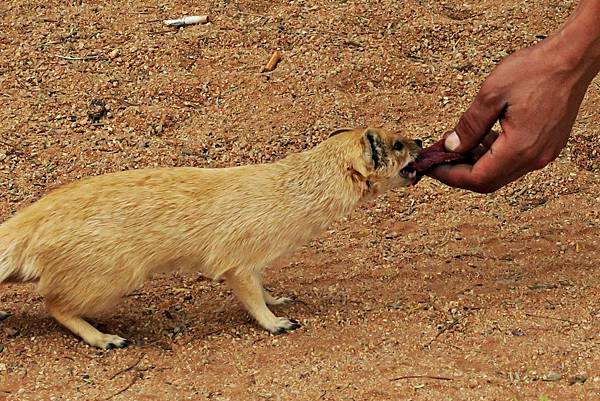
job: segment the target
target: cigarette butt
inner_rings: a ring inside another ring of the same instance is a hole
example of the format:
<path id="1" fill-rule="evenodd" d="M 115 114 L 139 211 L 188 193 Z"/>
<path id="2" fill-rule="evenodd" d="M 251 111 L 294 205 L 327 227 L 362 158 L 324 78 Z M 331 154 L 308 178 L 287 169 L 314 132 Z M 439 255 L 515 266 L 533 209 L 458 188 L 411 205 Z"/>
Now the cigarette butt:
<path id="1" fill-rule="evenodd" d="M 198 16 L 186 16 L 178 19 L 164 20 L 163 23 L 170 26 L 183 26 L 197 24 L 204 24 L 209 22 L 209 18 L 208 15 L 202 15 Z"/>
<path id="2" fill-rule="evenodd" d="M 274 70 L 279 62 L 281 61 L 282 57 L 282 55 L 280 51 L 276 50 L 272 55 L 270 59 L 266 65 L 263 69 L 263 72 L 270 72 Z"/>

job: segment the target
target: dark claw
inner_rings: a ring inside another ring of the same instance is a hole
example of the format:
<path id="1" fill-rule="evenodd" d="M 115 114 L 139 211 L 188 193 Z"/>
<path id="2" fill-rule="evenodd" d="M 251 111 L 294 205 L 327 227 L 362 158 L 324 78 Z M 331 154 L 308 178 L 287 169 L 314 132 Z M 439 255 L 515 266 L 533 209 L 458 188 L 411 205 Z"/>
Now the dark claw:
<path id="1" fill-rule="evenodd" d="M 287 331 L 285 328 L 281 327 L 279 328 L 274 332 L 272 333 L 275 335 L 280 335 L 288 332 Z"/>
<path id="2" fill-rule="evenodd" d="M 12 315 L 12 314 L 8 312 L 0 311 L 0 321 L 2 321 L 6 319 Z"/>
<path id="3" fill-rule="evenodd" d="M 286 328 L 282 327 L 279 328 L 272 334 L 277 335 L 284 334 L 302 327 L 302 326 L 297 320 L 293 319 L 288 319 L 291 324 L 290 326 Z"/>
<path id="4" fill-rule="evenodd" d="M 115 343 L 112 342 L 107 344 L 106 349 L 106 350 L 115 349 L 122 349 L 127 347 L 132 343 L 128 340 L 123 340 L 125 341 L 122 341 Z"/>

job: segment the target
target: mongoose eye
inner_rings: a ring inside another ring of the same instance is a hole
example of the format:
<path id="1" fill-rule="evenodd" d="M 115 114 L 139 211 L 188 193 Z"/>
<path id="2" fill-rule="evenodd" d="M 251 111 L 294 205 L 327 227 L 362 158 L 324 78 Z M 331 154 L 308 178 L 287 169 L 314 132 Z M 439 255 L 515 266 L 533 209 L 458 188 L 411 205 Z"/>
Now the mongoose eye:
<path id="1" fill-rule="evenodd" d="M 396 140 L 393 145 L 393 149 L 397 151 L 401 151 L 405 147 L 404 143 L 400 140 Z"/>

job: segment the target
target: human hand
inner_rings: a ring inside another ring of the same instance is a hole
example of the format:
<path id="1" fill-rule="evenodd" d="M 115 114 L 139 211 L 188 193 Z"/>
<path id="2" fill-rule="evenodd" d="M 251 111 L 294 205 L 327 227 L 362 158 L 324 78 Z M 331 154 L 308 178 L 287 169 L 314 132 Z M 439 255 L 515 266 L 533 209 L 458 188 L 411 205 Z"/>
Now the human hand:
<path id="1" fill-rule="evenodd" d="M 477 160 L 474 164 L 443 165 L 433 170 L 429 175 L 449 185 L 484 193 L 492 192 L 533 170 L 542 168 L 556 158 L 567 142 L 587 88 L 600 68 L 600 32 L 594 33 L 596 39 L 591 41 L 593 52 L 576 53 L 573 43 L 584 43 L 581 32 L 570 31 L 567 24 L 563 31 L 533 46 L 519 51 L 508 57 L 496 67 L 484 82 L 473 103 L 460 119 L 453 134 L 446 136 L 446 149 L 464 154 L 472 152 Z M 496 121 L 500 122 L 503 132 L 497 137 L 488 134 Z M 595 21 L 600 19 L 596 2 Z M 572 42 L 574 34 L 580 42 Z"/>

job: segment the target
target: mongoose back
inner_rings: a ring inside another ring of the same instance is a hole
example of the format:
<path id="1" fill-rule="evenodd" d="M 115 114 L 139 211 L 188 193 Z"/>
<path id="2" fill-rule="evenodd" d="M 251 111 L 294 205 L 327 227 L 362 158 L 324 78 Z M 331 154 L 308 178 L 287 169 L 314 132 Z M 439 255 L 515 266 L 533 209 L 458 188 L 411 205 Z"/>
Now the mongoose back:
<path id="1" fill-rule="evenodd" d="M 420 147 L 416 142 L 380 129 L 369 128 L 337 131 L 328 139 L 308 151 L 292 154 L 274 163 L 215 169 L 191 168 L 161 168 L 126 171 L 87 178 L 61 187 L 18 212 L 0 226 L 0 282 L 36 282 L 49 313 L 60 323 L 91 345 L 105 349 L 126 346 L 129 341 L 116 335 L 102 333 L 82 318 L 112 308 L 123 295 L 140 286 L 147 277 L 156 272 L 178 270 L 198 272 L 212 278 L 224 278 L 239 300 L 262 327 L 273 333 L 281 333 L 301 327 L 296 320 L 275 316 L 267 306 L 287 302 L 288 298 L 276 298 L 264 290 L 261 282 L 263 269 L 281 255 L 298 247 L 350 212 L 363 200 L 376 196 L 390 188 L 409 185 L 415 181 L 415 173 L 409 165 L 418 155 Z"/>

